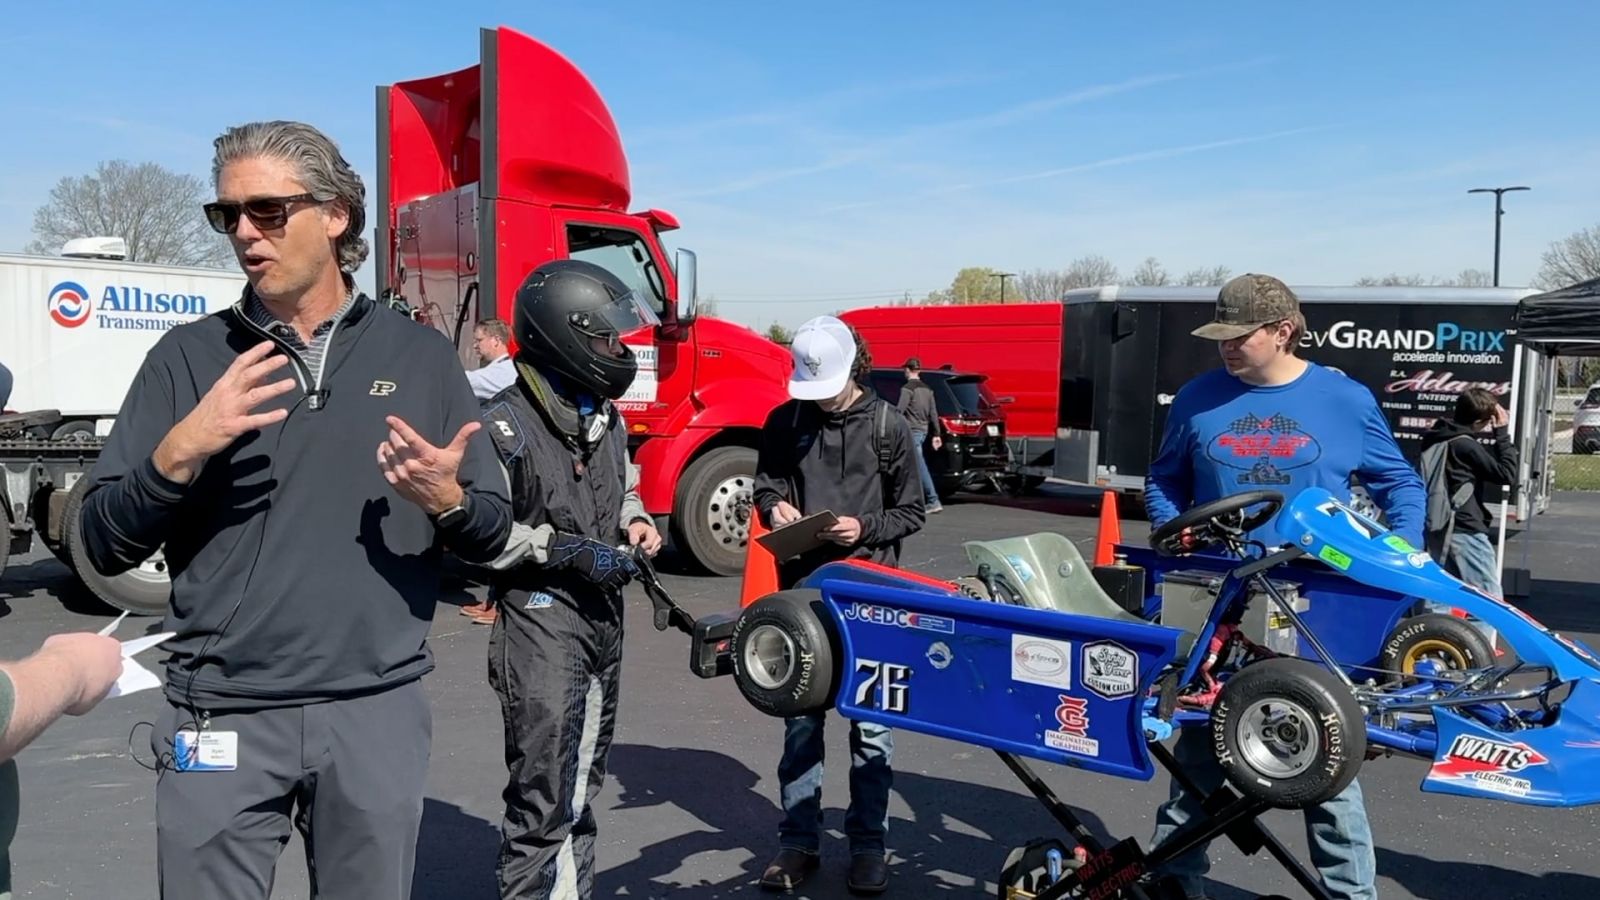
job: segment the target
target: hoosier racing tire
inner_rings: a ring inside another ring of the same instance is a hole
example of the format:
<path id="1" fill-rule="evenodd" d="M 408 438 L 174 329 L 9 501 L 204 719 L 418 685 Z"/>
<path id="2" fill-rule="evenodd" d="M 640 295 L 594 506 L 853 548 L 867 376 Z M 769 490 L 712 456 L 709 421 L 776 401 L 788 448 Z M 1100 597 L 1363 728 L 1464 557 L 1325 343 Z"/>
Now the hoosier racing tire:
<path id="1" fill-rule="evenodd" d="M 1334 797 L 1352 783 L 1364 760 L 1367 742 L 1363 712 L 1346 685 L 1321 665 L 1299 659 L 1275 658 L 1248 665 L 1226 682 L 1212 708 L 1210 725 L 1213 751 L 1230 782 L 1243 794 L 1279 808 L 1294 809 L 1316 805 Z"/>
<path id="2" fill-rule="evenodd" d="M 1415 674 L 1416 664 L 1424 659 L 1434 659 L 1450 670 L 1466 670 L 1490 667 L 1494 664 L 1494 651 L 1487 638 L 1467 620 L 1441 613 L 1427 613 L 1402 620 L 1384 642 L 1379 665 L 1391 679 L 1399 680 L 1398 672 L 1408 676 Z"/>
<path id="3" fill-rule="evenodd" d="M 839 641 L 832 620 L 818 590 L 789 590 L 766 595 L 746 608 L 736 621 L 730 645 L 734 679 L 744 697 L 756 709 L 773 717 L 791 717 L 823 711 L 833 704 L 838 686 Z"/>

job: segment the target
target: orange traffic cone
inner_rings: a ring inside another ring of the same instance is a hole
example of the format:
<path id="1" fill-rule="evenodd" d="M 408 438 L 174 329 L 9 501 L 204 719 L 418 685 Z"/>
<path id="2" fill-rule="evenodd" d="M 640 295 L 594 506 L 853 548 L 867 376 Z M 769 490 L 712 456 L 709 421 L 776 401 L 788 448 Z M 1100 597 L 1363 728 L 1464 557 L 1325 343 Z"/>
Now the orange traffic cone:
<path id="1" fill-rule="evenodd" d="M 1120 521 L 1118 516 L 1117 495 L 1113 490 L 1106 490 L 1103 495 L 1094 561 L 1095 566 L 1111 565 L 1114 561 L 1113 545 L 1121 542 Z"/>
<path id="2" fill-rule="evenodd" d="M 771 553 L 757 541 L 758 537 L 771 531 L 763 525 L 759 511 L 751 510 L 750 530 L 740 598 L 740 608 L 748 606 L 756 600 L 779 589 L 776 563 Z"/>

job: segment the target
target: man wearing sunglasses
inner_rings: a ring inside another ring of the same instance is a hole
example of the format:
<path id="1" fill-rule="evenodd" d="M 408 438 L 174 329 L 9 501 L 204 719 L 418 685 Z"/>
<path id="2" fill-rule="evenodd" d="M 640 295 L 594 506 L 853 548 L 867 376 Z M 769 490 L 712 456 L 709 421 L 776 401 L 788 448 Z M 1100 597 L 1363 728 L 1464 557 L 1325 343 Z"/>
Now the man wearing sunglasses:
<path id="1" fill-rule="evenodd" d="M 502 549 L 510 531 L 509 494 L 464 373 L 449 340 L 356 292 L 351 275 L 365 259 L 363 184 L 326 135 L 298 122 L 262 122 L 232 128 L 217 139 L 213 171 L 218 199 L 203 209 L 209 223 L 228 237 L 249 283 L 235 306 L 169 331 L 150 352 L 134 381 L 83 503 L 83 539 L 90 562 L 106 576 L 126 571 L 162 548 L 172 576 L 165 710 L 151 727 L 157 782 L 158 867 L 163 896 L 267 898 L 279 852 L 293 822 L 303 833 L 318 895 L 393 900 L 409 897 L 431 738 L 431 713 L 419 680 L 433 665 L 426 638 L 438 595 L 443 549 L 473 563 L 489 561 Z"/>
<path id="2" fill-rule="evenodd" d="M 1297 297 L 1281 279 L 1250 273 L 1231 280 L 1218 291 L 1213 320 L 1197 328 L 1192 335 L 1216 342 L 1222 366 L 1193 379 L 1178 391 L 1168 416 L 1160 449 L 1147 474 L 1144 497 L 1152 530 L 1192 507 L 1241 492 L 1263 489 L 1278 491 L 1289 501 L 1304 487 L 1319 486 L 1347 496 L 1353 474 L 1389 517 L 1393 530 L 1420 547 L 1425 495 L 1421 479 L 1402 454 L 1371 390 L 1341 373 L 1300 358 L 1296 352 L 1307 325 Z M 1302 811 L 1312 859 L 1329 894 L 1341 900 L 1376 900 L 1374 842 L 1358 779 L 1329 801 Z M 1203 729 L 1188 728 L 1177 739 L 1173 752 L 1206 793 L 1215 790 L 1225 780 Z M 1158 809 L 1153 845 L 1161 842 L 1202 812 L 1199 799 L 1172 783 L 1170 800 Z M 1207 845 L 1203 844 L 1168 863 L 1164 873 L 1178 878 L 1189 898 L 1202 898 Z M 1284 542 L 1270 521 L 1248 535 L 1271 549 Z M 1206 698 L 1188 697 L 1178 702 L 1204 705 Z"/>

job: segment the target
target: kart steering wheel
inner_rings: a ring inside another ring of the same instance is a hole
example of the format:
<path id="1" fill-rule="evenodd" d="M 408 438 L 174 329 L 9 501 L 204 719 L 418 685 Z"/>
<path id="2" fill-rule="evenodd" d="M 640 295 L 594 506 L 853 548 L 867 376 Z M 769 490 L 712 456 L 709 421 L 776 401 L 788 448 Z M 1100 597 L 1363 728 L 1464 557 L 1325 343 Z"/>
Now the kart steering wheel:
<path id="1" fill-rule="evenodd" d="M 1213 546 L 1231 537 L 1238 538 L 1272 519 L 1283 505 L 1284 497 L 1279 491 L 1257 490 L 1227 496 L 1195 507 L 1170 520 L 1152 533 L 1150 539 L 1152 547 L 1162 556 L 1176 556 Z M 1242 515 L 1246 509 L 1264 504 L 1266 508 L 1246 516 Z M 1189 540 L 1184 541 L 1183 532 L 1191 529 Z"/>

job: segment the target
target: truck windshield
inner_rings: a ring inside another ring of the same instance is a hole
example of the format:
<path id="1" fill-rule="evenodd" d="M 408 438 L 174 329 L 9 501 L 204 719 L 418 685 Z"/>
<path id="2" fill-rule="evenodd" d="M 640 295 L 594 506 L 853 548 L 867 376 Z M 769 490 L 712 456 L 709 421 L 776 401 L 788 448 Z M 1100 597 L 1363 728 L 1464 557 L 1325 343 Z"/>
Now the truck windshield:
<path id="1" fill-rule="evenodd" d="M 628 230 L 581 225 L 568 225 L 568 248 L 570 258 L 586 261 L 603 267 L 612 272 L 639 295 L 661 320 L 666 318 L 667 310 L 664 286 L 648 245 L 639 234 Z"/>

